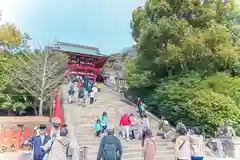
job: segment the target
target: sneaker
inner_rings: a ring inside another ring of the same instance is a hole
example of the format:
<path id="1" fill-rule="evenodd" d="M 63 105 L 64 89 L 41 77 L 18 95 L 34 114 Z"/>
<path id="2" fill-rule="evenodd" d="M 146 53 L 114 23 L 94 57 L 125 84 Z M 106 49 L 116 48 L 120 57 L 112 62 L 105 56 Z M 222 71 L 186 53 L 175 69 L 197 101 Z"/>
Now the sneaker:
<path id="1" fill-rule="evenodd" d="M 133 142 L 135 142 L 135 139 L 132 139 Z"/>

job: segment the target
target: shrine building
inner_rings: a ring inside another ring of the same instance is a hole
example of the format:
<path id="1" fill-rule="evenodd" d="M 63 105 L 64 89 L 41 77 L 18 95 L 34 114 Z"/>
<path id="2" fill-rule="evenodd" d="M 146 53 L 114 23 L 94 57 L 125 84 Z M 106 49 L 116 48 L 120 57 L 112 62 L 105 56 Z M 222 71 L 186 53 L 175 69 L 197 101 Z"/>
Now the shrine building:
<path id="1" fill-rule="evenodd" d="M 68 54 L 68 68 L 66 72 L 66 76 L 78 75 L 92 79 L 95 81 L 97 77 L 101 77 L 101 73 L 103 72 L 103 68 L 104 64 L 108 61 L 109 56 L 101 54 L 98 48 L 82 45 L 68 43 L 62 42 L 56 42 L 54 46 L 50 47 L 47 48 L 49 48 L 53 51 L 55 51 L 63 53 Z"/>

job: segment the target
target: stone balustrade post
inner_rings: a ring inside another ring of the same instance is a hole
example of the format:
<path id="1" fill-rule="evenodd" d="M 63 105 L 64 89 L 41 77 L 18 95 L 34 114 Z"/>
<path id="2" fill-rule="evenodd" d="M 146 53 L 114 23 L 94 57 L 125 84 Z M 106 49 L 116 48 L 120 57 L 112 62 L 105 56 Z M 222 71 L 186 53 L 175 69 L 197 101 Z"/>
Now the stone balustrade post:
<path id="1" fill-rule="evenodd" d="M 221 141 L 223 146 L 224 151 L 227 155 L 227 156 L 237 160 L 240 160 L 240 137 L 236 137 L 224 136 L 219 136 L 217 139 Z"/>

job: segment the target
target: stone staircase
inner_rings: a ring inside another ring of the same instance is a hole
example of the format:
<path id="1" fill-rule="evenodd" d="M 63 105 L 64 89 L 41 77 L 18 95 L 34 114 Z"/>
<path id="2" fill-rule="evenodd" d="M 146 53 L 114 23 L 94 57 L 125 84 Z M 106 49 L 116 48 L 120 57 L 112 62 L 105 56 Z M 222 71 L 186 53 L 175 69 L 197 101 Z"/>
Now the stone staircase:
<path id="1" fill-rule="evenodd" d="M 93 126 L 95 122 L 105 110 L 108 114 L 108 120 L 111 125 L 115 125 L 114 126 L 116 136 L 120 130 L 119 123 L 120 118 L 125 112 L 137 114 L 133 107 L 125 103 L 116 95 L 108 88 L 104 86 L 101 93 L 98 93 L 97 101 L 92 105 L 88 104 L 85 108 L 79 107 L 76 103 L 70 104 L 65 103 L 64 106 L 65 118 L 67 123 L 69 127 L 70 137 L 73 146 L 77 152 L 81 146 L 87 146 L 87 160 L 96 160 L 97 154 L 99 147 L 100 142 L 99 138 L 95 137 L 94 133 L 95 133 Z M 141 141 L 137 140 L 134 142 L 130 141 L 128 142 L 121 140 L 123 147 L 123 155 L 122 160 L 143 160 L 142 153 Z M 157 155 L 157 160 L 174 160 L 173 144 L 170 140 L 166 140 L 156 137 Z M 156 130 L 152 129 L 157 127 L 157 122 L 153 119 L 149 118 L 151 128 L 156 135 Z M 62 85 L 62 90 L 64 94 L 64 97 L 67 97 L 67 85 Z M 79 153 L 76 153 L 74 160 L 79 160 Z M 78 143 L 73 143 L 76 141 Z"/>

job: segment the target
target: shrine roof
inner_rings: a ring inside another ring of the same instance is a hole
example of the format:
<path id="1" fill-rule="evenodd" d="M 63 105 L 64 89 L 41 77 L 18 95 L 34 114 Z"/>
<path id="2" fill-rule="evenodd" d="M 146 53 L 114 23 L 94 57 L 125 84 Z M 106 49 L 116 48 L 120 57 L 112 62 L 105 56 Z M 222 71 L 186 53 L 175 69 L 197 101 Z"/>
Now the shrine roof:
<path id="1" fill-rule="evenodd" d="M 68 43 L 62 42 L 56 42 L 56 43 L 53 47 L 49 47 L 57 51 L 69 53 L 76 54 L 83 54 L 95 56 L 106 56 L 108 55 L 100 54 L 100 53 L 99 49 L 95 47 L 93 47 L 82 45 Z"/>

